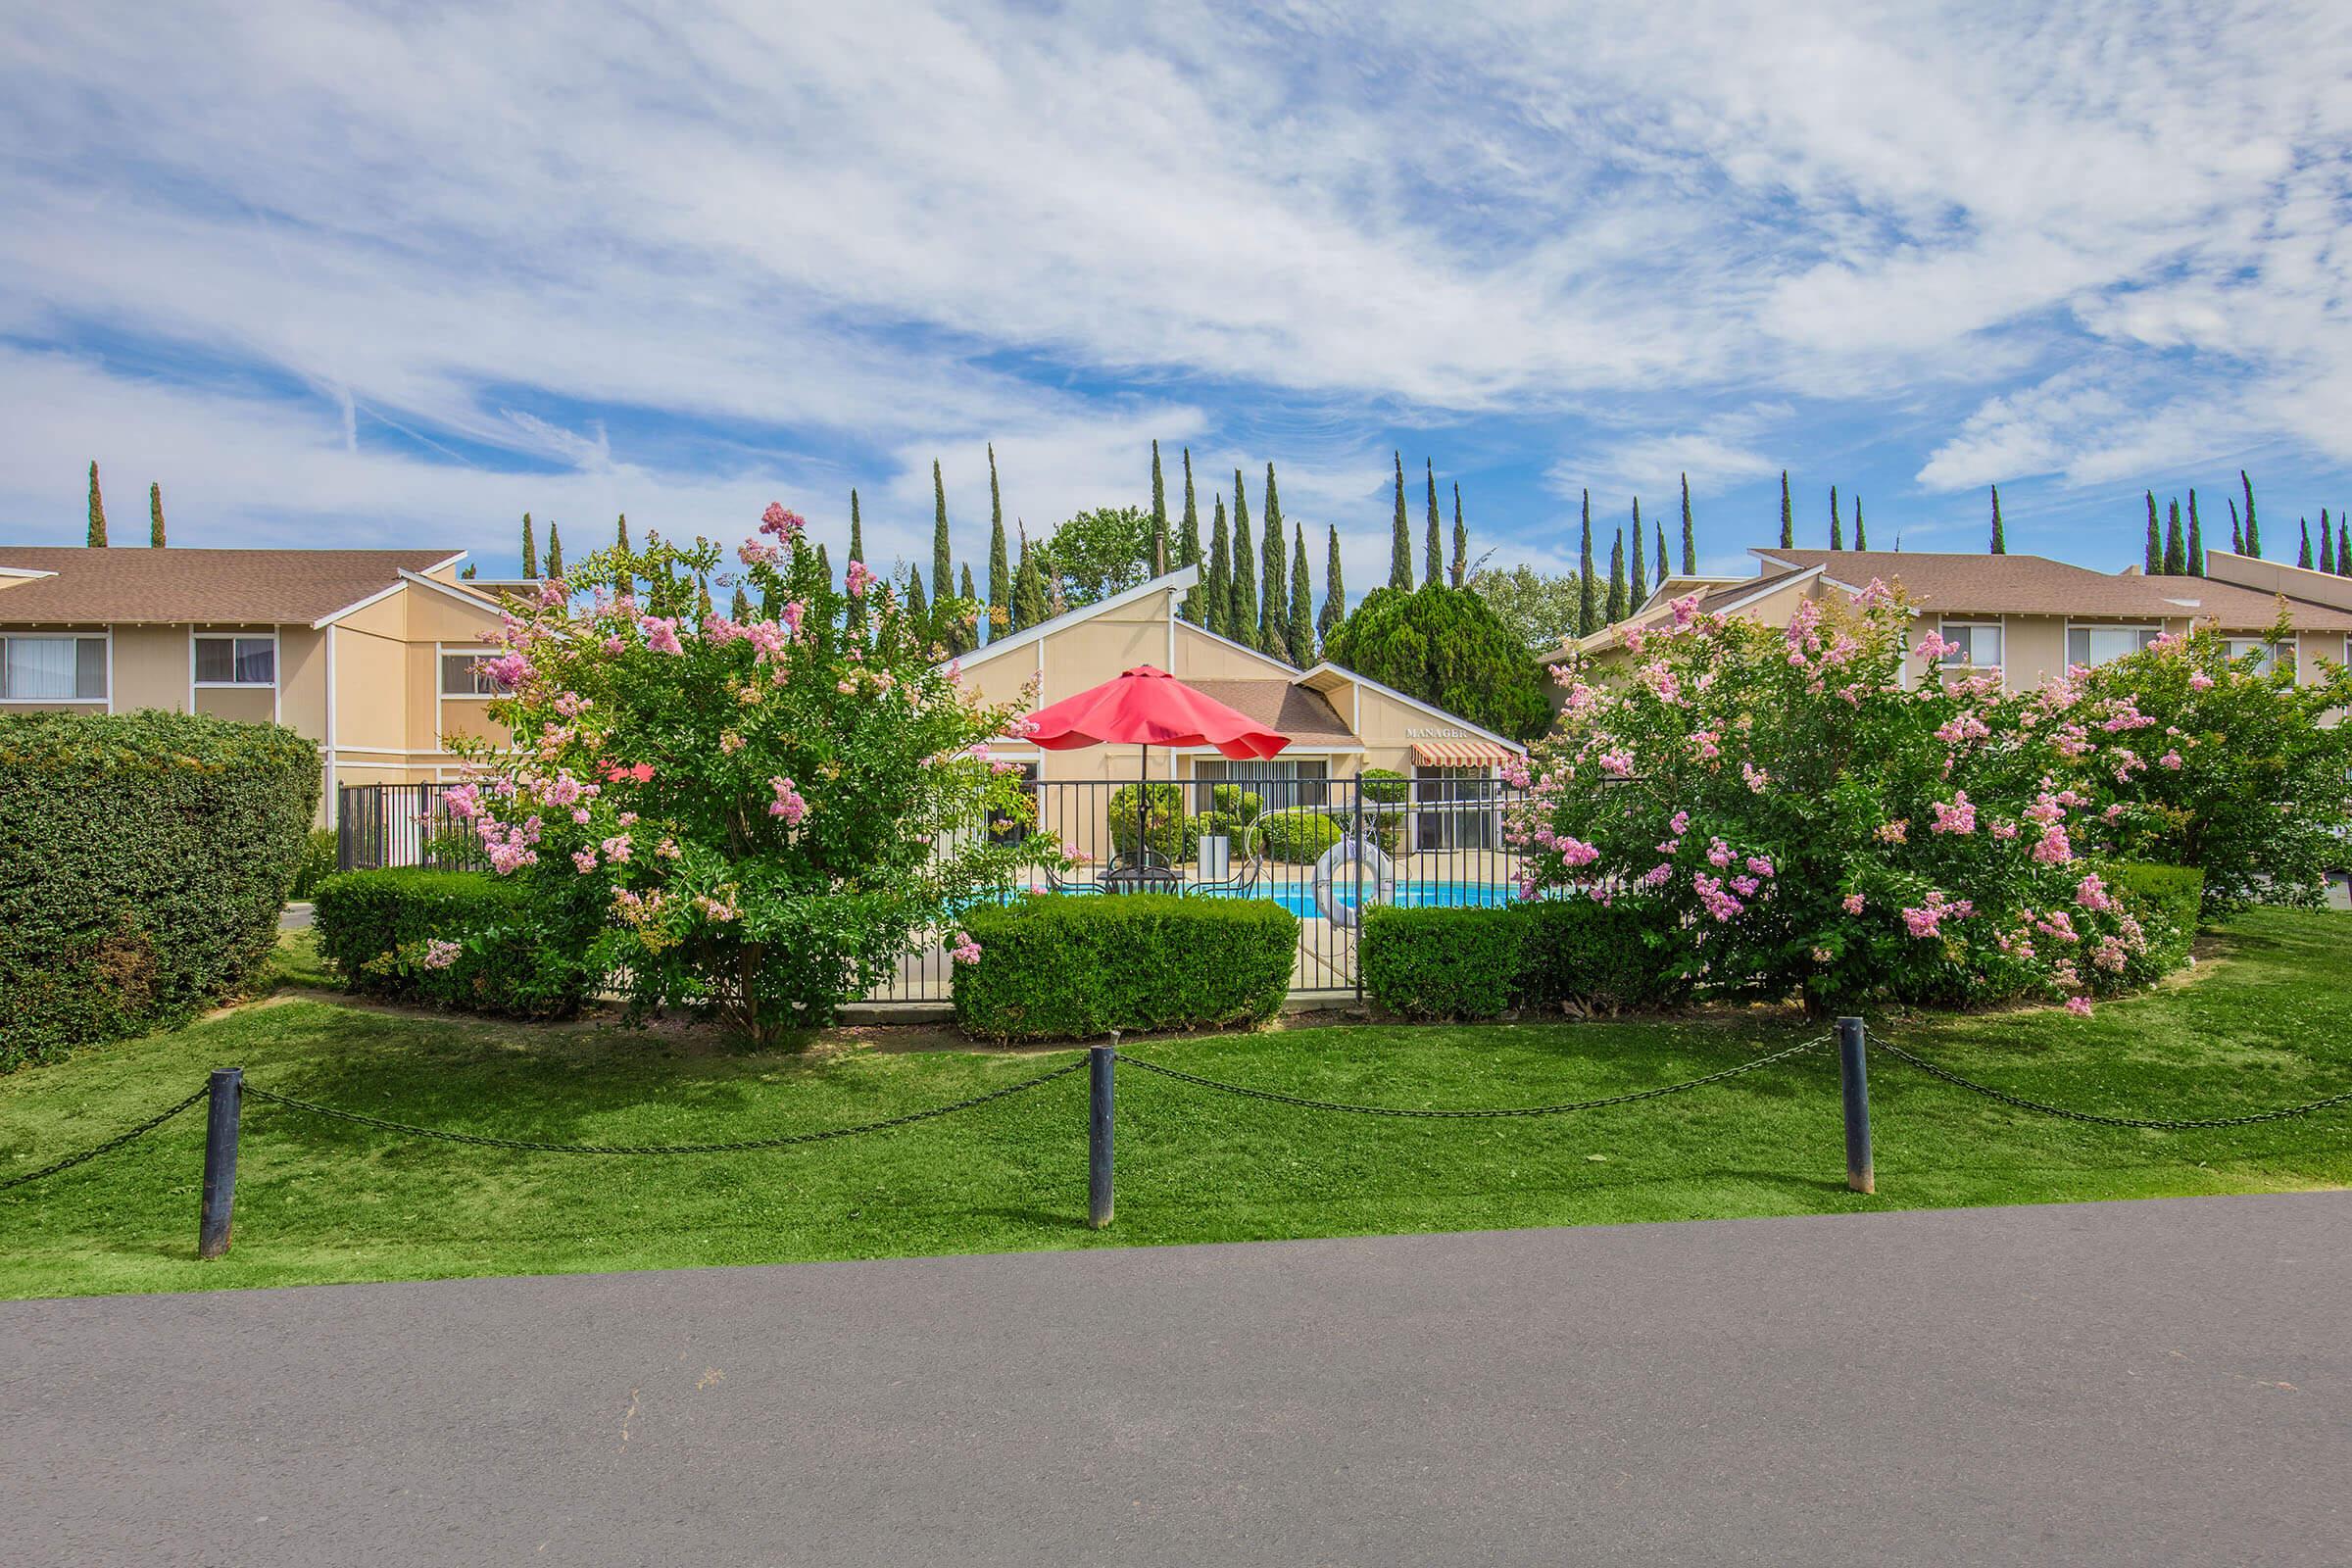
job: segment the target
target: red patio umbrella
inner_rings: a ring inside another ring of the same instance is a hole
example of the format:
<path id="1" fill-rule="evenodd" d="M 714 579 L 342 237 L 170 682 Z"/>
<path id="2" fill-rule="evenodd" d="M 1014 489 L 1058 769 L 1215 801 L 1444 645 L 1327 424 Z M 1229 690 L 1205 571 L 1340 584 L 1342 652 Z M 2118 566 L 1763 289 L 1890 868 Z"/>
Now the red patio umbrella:
<path id="1" fill-rule="evenodd" d="M 1141 744 L 1143 760 L 1138 797 L 1139 854 L 1147 845 L 1147 795 L 1150 746 L 1211 746 L 1228 759 L 1271 759 L 1289 744 L 1289 738 L 1267 729 L 1249 716 L 1184 684 L 1162 669 L 1147 664 L 1131 668 L 1110 680 L 1030 714 L 1028 739 L 1046 750 L 1076 749 L 1101 744 Z"/>

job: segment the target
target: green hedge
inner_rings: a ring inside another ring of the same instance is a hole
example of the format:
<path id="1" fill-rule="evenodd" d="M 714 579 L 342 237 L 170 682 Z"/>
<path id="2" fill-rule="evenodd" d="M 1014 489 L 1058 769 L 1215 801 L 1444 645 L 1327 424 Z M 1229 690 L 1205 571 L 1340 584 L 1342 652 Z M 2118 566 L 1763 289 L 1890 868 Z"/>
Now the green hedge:
<path id="1" fill-rule="evenodd" d="M 0 714 L 0 1071 L 58 1058 L 78 1044 L 127 1036 L 183 1019 L 245 986 L 275 942 L 276 924 L 318 803 L 321 768 L 317 747 L 288 728 L 148 710 L 131 714 Z"/>
<path id="2" fill-rule="evenodd" d="M 2146 982 L 2180 967 L 2188 959 L 2200 917 L 2205 878 L 2202 868 L 2143 862 L 2118 862 L 2114 867 L 2115 888 L 2134 909 L 2149 938 L 2149 950 L 2138 965 L 2149 971 L 2142 976 L 2128 968 L 2126 978 Z"/>
<path id="3" fill-rule="evenodd" d="M 1154 782 L 1147 788 L 1143 823 L 1150 848 L 1167 858 L 1173 864 L 1192 860 L 1197 853 L 1198 821 L 1185 815 L 1183 792 L 1179 784 Z M 1131 854 L 1137 845 L 1138 815 L 1137 785 L 1126 785 L 1111 792 L 1106 808 L 1107 823 L 1114 852 L 1122 855 Z"/>
<path id="4" fill-rule="evenodd" d="M 1318 808 L 1299 808 L 1269 812 L 1259 818 L 1257 826 L 1263 837 L 1267 854 L 1277 861 L 1298 864 L 1311 864 L 1343 837 L 1343 830 L 1326 812 Z"/>
<path id="5" fill-rule="evenodd" d="M 1512 1011 L 1600 1013 L 1680 1002 L 1688 991 L 1665 964 L 1665 914 L 1642 901 L 1622 900 L 1608 906 L 1583 898 L 1490 907 L 1377 907 L 1369 911 L 1358 949 L 1359 968 L 1367 994 L 1386 1010 L 1411 1018 L 1489 1018 Z"/>
<path id="6" fill-rule="evenodd" d="M 323 879 L 314 894 L 318 950 L 358 993 L 511 1017 L 564 1017 L 579 1010 L 596 978 L 580 956 L 547 933 L 536 918 L 524 886 L 486 873 L 398 868 L 344 873 Z M 461 950 L 453 962 L 438 968 L 425 962 L 430 942 L 454 942 Z"/>
<path id="7" fill-rule="evenodd" d="M 1096 1039 L 1113 1029 L 1142 1032 L 1205 1028 L 1271 1018 L 1287 993 L 1297 949 L 1298 918 L 1274 901 L 1125 895 L 1082 898 L 1052 896 L 1027 898 L 1005 907 L 970 910 L 965 927 L 982 950 L 978 962 L 955 967 L 954 998 L 957 1023 L 967 1033 L 991 1040 Z"/>

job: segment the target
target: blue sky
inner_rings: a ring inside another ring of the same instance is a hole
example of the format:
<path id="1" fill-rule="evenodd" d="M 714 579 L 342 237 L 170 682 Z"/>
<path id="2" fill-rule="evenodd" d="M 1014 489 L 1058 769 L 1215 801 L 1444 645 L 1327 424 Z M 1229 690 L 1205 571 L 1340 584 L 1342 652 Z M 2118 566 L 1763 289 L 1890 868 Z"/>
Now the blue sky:
<path id="1" fill-rule="evenodd" d="M 1690 474 L 1705 564 L 1734 572 L 1777 531 L 1778 473 L 1790 469 L 1803 543 L 1826 543 L 1828 486 L 1864 498 L 1875 545 L 1981 549 L 1987 483 L 2001 484 L 2012 545 L 2112 568 L 2138 558 L 2143 489 L 2219 498 L 2251 468 L 2275 556 L 2298 516 L 2352 502 L 2352 10 L 2316 6 L 1843 8 L 1473 5 L 828 5 L 326 7 L 256 1 L 117 20 L 22 5 L 0 24 L 0 541 L 78 541 L 86 462 L 100 460 L 118 531 L 134 533 L 156 479 L 178 544 L 450 544 L 509 570 L 523 510 L 600 543 L 622 509 L 636 526 L 735 537 L 776 497 L 839 534 L 857 484 L 873 556 L 929 560 L 930 460 L 943 460 L 960 555 L 985 552 L 987 442 L 996 443 L 1009 512 L 1040 532 L 1080 507 L 1147 500 L 1149 441 L 1192 449 L 1204 484 L 1276 462 L 1290 517 L 1341 529 L 1356 593 L 1385 578 L 1391 451 L 1462 486 L 1476 550 L 1554 568 L 1572 563 L 1578 493 L 1613 527 L 1635 497 L 1672 520 L 1678 474 Z"/>

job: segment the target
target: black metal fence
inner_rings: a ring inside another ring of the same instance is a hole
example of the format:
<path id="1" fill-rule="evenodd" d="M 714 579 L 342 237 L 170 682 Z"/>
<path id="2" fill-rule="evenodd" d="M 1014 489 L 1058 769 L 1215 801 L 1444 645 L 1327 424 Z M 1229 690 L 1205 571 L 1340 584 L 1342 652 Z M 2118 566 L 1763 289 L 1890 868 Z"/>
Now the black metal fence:
<path id="1" fill-rule="evenodd" d="M 1413 779 L 1337 779 L 1309 774 L 1306 764 L 1209 763 L 1217 777 L 1029 781 L 1030 819 L 1004 816 L 973 829 L 1007 842 L 1048 831 L 1075 864 L 1068 870 L 1041 871 L 996 895 L 1114 896 L 1138 892 L 1277 902 L 1301 917 L 1293 994 L 1360 994 L 1355 945 L 1364 911 L 1372 906 L 1497 906 L 1517 898 L 1524 858 L 1506 840 L 1506 825 L 1526 794 L 1476 769 L 1425 770 Z M 487 861 L 468 824 L 448 811 L 446 784 L 348 785 L 337 791 L 340 869 L 415 865 L 479 870 Z M 875 1002 L 937 1003 L 952 998 L 951 932 L 943 931 L 899 963 L 897 974 L 870 997 Z"/>

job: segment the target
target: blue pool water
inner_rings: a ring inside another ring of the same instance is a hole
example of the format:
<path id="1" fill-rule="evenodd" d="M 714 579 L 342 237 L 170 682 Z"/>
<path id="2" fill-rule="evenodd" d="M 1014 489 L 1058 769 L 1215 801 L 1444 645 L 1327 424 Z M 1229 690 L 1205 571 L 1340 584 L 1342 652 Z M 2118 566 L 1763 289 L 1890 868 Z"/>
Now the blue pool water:
<path id="1" fill-rule="evenodd" d="M 1429 881 L 1398 881 L 1395 886 L 1393 904 L 1407 907 L 1494 907 L 1515 902 L 1517 889 L 1509 885 Z M 1302 883 L 1262 885 L 1249 896 L 1274 900 L 1302 917 L 1320 916 L 1311 885 Z M 1339 903 L 1353 903 L 1350 889 L 1334 888 L 1334 898 Z"/>

